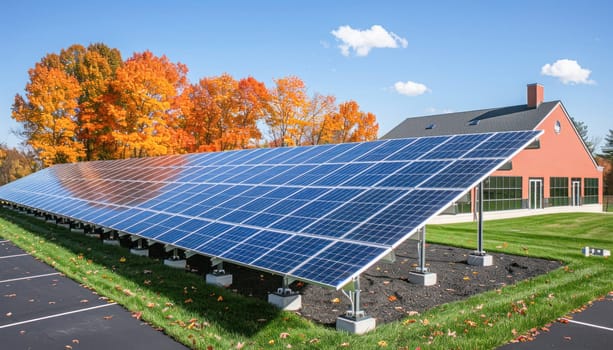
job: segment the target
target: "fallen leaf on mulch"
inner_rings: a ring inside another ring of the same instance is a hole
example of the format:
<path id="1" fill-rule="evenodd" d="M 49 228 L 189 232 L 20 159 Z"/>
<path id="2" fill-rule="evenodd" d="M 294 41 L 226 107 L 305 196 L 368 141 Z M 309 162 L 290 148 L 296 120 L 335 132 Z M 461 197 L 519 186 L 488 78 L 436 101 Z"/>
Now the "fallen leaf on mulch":
<path id="1" fill-rule="evenodd" d="M 570 341 L 572 338 L 569 336 L 564 336 L 564 340 Z"/>
<path id="2" fill-rule="evenodd" d="M 388 301 L 392 302 L 397 301 L 397 297 L 395 295 L 391 295 L 388 297 Z"/>
<path id="3" fill-rule="evenodd" d="M 333 303 L 340 303 L 340 299 L 338 297 L 333 299 L 330 301 Z"/>

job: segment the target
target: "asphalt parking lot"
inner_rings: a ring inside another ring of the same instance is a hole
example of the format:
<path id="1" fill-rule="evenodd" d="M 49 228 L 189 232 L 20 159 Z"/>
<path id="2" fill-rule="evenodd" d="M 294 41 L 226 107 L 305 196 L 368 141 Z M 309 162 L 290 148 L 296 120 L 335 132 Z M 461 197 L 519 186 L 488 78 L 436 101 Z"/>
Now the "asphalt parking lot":
<path id="1" fill-rule="evenodd" d="M 109 302 L 103 298 L 62 275 L 51 267 L 35 259 L 9 242 L 0 238 L 0 337 L 2 349 L 123 349 L 185 349 L 187 348 L 146 324 L 132 317 L 131 313 L 114 303 Z"/>
<path id="2" fill-rule="evenodd" d="M 609 349 L 613 348 L 613 292 L 607 295 L 604 299 L 593 302 L 591 306 L 582 311 L 571 314 L 569 318 L 564 318 L 562 322 L 557 322 L 553 323 L 547 332 L 542 331 L 531 341 L 508 344 L 498 349 L 501 350 L 530 350 L 545 349 L 576 350 L 580 349 L 601 350 Z"/>

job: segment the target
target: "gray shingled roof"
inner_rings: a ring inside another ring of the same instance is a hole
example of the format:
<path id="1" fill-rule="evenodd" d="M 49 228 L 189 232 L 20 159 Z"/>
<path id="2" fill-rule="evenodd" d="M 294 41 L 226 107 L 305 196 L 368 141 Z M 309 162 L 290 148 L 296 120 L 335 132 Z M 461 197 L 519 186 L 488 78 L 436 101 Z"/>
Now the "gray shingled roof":
<path id="1" fill-rule="evenodd" d="M 532 130 L 551 112 L 560 101 L 542 102 L 537 108 L 528 108 L 526 104 L 514 106 L 479 110 L 427 116 L 408 118 L 384 135 L 381 139 L 447 135 L 505 131 Z M 431 129 L 426 128 L 433 125 Z"/>

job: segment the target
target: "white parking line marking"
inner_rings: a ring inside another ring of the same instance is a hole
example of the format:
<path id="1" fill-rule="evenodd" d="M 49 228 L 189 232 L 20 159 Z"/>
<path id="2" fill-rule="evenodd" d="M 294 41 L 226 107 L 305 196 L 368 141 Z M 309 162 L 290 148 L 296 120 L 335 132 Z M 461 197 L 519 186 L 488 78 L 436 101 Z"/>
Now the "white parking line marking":
<path id="1" fill-rule="evenodd" d="M 0 257 L 0 259 L 6 259 L 16 257 L 26 256 L 30 254 L 20 254 L 5 256 Z"/>
<path id="2" fill-rule="evenodd" d="M 605 330 L 609 331 L 613 331 L 613 328 L 606 327 L 592 324 L 578 321 L 572 320 L 568 320 L 569 323 L 573 323 L 577 324 L 591 327 Z"/>
<path id="3" fill-rule="evenodd" d="M 0 329 L 2 329 L 16 326 L 48 319 L 60 317 L 72 314 L 84 312 L 93 310 L 110 306 L 117 304 L 115 303 L 108 303 L 110 304 L 105 304 L 87 308 L 72 311 L 51 315 L 33 319 L 4 325 L 0 325 Z"/>
<path id="4" fill-rule="evenodd" d="M 59 271 L 54 273 L 44 274 L 40 275 L 30 276 L 18 278 L 11 279 L 5 280 L 0 281 L 0 283 L 5 283 L 23 280 L 27 280 L 32 279 L 45 277 L 49 276 L 60 275 Z"/>

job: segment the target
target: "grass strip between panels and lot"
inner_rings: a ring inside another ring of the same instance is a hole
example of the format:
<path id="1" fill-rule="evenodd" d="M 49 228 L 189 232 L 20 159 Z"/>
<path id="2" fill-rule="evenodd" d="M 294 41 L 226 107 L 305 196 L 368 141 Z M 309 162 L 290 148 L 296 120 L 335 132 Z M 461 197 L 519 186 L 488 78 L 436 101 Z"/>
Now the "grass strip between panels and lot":
<path id="1" fill-rule="evenodd" d="M 402 349 L 480 349 L 495 348 L 535 328 L 539 328 L 613 290 L 613 260 L 600 257 L 583 257 L 580 249 L 585 246 L 613 249 L 613 216 L 605 214 L 556 214 L 488 222 L 484 223 L 485 250 L 561 260 L 565 266 L 547 274 L 456 302 L 445 304 L 418 315 L 408 316 L 402 321 L 378 326 L 373 332 L 360 336 L 339 332 L 313 323 L 289 312 L 282 312 L 262 300 L 238 295 L 229 290 L 206 285 L 202 276 L 173 269 L 149 258 L 131 255 L 127 249 L 102 244 L 97 240 L 7 209 L 0 209 L 0 238 L 9 240 L 37 258 L 53 266 L 67 276 L 128 309 L 138 318 L 194 349 L 263 349 L 310 348 L 331 349 L 338 348 L 361 349 L 385 348 Z M 472 248 L 476 246 L 476 224 L 428 225 L 428 242 Z"/>

